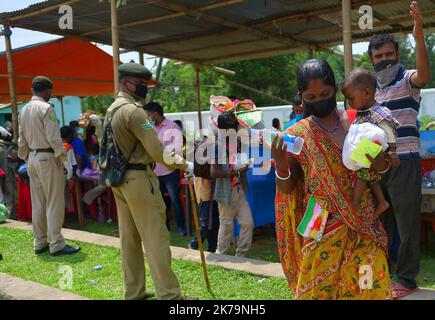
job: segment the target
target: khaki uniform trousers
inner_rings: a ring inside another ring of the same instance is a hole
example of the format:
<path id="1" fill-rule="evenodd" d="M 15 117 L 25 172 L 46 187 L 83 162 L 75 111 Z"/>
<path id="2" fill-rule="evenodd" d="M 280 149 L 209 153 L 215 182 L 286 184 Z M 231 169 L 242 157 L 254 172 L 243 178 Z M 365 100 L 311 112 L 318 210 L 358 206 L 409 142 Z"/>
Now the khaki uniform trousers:
<path id="1" fill-rule="evenodd" d="M 165 224 L 166 218 L 165 205 L 160 192 L 158 180 L 153 171 L 147 167 L 147 170 L 130 170 L 126 171 L 124 182 L 118 187 L 112 188 L 115 197 L 118 213 L 123 273 L 124 277 L 125 295 L 125 300 L 141 299 L 145 298 L 145 279 L 144 248 L 158 299 L 166 300 L 173 299 L 181 299 L 180 287 L 177 279 L 171 268 L 171 258 L 169 234 Z"/>
<path id="2" fill-rule="evenodd" d="M 237 240 L 236 241 L 237 248 L 236 249 L 236 256 L 243 256 L 251 248 L 253 234 L 254 224 L 250 208 L 243 190 L 241 187 L 236 187 L 232 192 L 231 204 L 227 205 L 219 203 L 219 209 L 220 225 L 219 229 L 217 251 L 218 253 L 227 254 L 230 248 L 233 235 L 234 226 L 233 223 L 234 218 L 236 218 L 240 226 L 240 232 Z"/>
<path id="3" fill-rule="evenodd" d="M 63 171 L 62 164 L 55 159 L 54 154 L 50 153 L 40 153 L 30 152 L 28 159 L 28 173 L 30 180 L 30 187 L 32 207 L 32 219 L 33 231 L 35 236 L 34 245 L 36 250 L 46 247 L 48 242 L 51 254 L 60 250 L 65 246 L 64 238 L 61 233 L 61 229 L 64 221 L 65 210 L 64 189 L 65 180 Z"/>

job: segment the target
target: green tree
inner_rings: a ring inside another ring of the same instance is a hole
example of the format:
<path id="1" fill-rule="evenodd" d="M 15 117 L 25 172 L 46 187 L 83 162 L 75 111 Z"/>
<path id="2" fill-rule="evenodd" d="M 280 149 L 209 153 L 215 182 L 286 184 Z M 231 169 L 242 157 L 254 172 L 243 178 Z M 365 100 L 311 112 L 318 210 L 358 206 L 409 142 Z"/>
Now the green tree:
<path id="1" fill-rule="evenodd" d="M 197 109 L 195 81 L 196 83 L 196 72 L 193 66 L 188 64 L 184 65 L 178 65 L 170 59 L 162 68 L 159 82 L 163 85 L 157 92 L 153 100 L 160 103 L 164 108 L 165 112 L 180 112 L 193 111 Z M 201 93 L 200 98 L 202 110 L 209 110 L 209 99 L 210 95 L 228 95 L 228 85 L 222 80 L 218 78 L 214 72 L 202 67 L 200 73 Z"/>
<path id="2" fill-rule="evenodd" d="M 426 88 L 434 88 L 435 86 L 435 34 L 432 33 L 425 36 L 426 44 L 428 51 L 430 62 L 431 75 L 431 79 L 429 83 L 426 86 Z"/>
<path id="3" fill-rule="evenodd" d="M 222 67 L 236 72 L 235 76 L 226 76 L 231 80 L 235 81 L 278 97 L 291 101 L 295 93 L 295 88 L 292 84 L 291 79 L 295 77 L 294 71 L 291 63 L 292 55 L 286 55 L 269 58 L 241 61 L 223 64 Z M 240 87 L 235 85 L 230 85 L 230 94 L 240 99 L 245 98 L 252 99 L 258 107 L 272 105 L 280 104 L 279 101 Z"/>
<path id="4" fill-rule="evenodd" d="M 113 95 L 105 95 L 103 96 L 91 96 L 83 98 L 82 103 L 82 108 L 83 112 L 90 111 L 92 111 L 99 115 L 105 115 L 107 110 L 109 106 L 113 103 L 114 99 Z"/>
<path id="5" fill-rule="evenodd" d="M 419 120 L 420 130 L 424 130 L 427 125 L 432 122 L 435 122 L 435 117 L 429 115 L 425 115 L 419 118 Z M 435 128 L 430 129 L 433 130 L 435 130 Z"/>
<path id="6" fill-rule="evenodd" d="M 209 110 L 209 95 L 231 95 L 240 98 L 250 98 L 260 107 L 280 104 L 280 102 L 237 86 L 226 83 L 222 78 L 227 78 L 287 100 L 291 101 L 297 92 L 296 75 L 297 66 L 308 58 L 308 53 L 306 51 L 275 57 L 242 61 L 220 64 L 219 66 L 236 72 L 235 76 L 231 76 L 219 74 L 206 68 L 201 68 L 200 78 L 201 86 L 201 110 Z M 175 61 L 170 60 L 162 67 L 160 81 L 164 85 L 156 93 L 154 100 L 162 104 L 166 112 L 180 112 L 193 111 L 197 109 L 195 84 L 196 78 L 194 66 L 188 64 L 184 65 L 176 64 Z M 396 37 L 399 43 L 400 61 L 407 68 L 415 68 L 415 48 L 409 36 Z M 344 59 L 338 55 L 333 55 L 323 52 L 315 52 L 314 57 L 326 60 L 331 66 L 334 71 L 339 89 L 344 79 Z M 110 95 L 99 97 L 88 97 L 83 100 L 83 111 L 93 110 L 99 114 L 104 114 L 114 98 Z M 435 75 L 435 34 L 429 34 L 425 37 L 431 63 L 431 74 Z M 367 51 L 363 54 L 355 55 L 358 61 L 354 66 L 366 68 L 373 71 L 373 67 Z M 426 87 L 435 87 L 435 77 L 433 77 Z M 340 89 L 336 97 L 339 101 L 344 99 Z M 340 47 L 336 47 L 332 50 L 342 54 Z M 152 69 L 155 75 L 157 67 L 157 62 Z"/>

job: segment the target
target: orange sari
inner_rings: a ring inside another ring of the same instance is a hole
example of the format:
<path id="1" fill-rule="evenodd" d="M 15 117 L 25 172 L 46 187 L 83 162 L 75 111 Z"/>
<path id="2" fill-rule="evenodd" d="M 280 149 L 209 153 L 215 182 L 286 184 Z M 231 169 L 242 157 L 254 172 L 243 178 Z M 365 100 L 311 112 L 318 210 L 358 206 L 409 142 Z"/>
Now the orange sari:
<path id="1" fill-rule="evenodd" d="M 305 141 L 301 154 L 295 157 L 301 166 L 304 174 L 304 179 L 291 194 L 281 194 L 277 188 L 275 204 L 278 245 L 282 266 L 290 288 L 296 299 L 384 299 L 389 298 L 389 275 L 386 255 L 387 237 L 378 218 L 374 216 L 375 206 L 369 189 L 364 194 L 360 210 L 356 211 L 350 203 L 353 191 L 349 171 L 342 163 L 342 149 L 329 138 L 329 134 L 318 126 L 311 118 L 306 118 L 285 131 L 291 135 L 303 137 Z M 314 196 L 323 207 L 328 208 L 329 214 L 321 242 L 310 239 L 305 239 L 295 230 L 301 221 L 310 196 Z"/>

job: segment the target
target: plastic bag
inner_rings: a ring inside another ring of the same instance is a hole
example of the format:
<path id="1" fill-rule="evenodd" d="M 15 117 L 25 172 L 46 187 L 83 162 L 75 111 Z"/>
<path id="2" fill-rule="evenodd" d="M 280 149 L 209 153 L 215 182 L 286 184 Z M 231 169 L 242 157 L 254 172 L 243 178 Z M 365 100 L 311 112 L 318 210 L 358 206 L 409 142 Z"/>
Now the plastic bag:
<path id="1" fill-rule="evenodd" d="M 7 218 L 8 220 L 9 215 L 9 211 L 7 207 L 2 203 L 0 203 L 0 223 L 3 223 Z"/>
<path id="2" fill-rule="evenodd" d="M 358 145 L 363 137 L 364 137 L 373 142 L 381 145 L 384 152 L 388 147 L 387 139 L 385 131 L 381 128 L 373 124 L 369 123 L 365 123 L 361 124 L 355 123 L 350 126 L 349 131 L 345 139 L 343 149 L 342 156 L 344 165 L 349 169 L 353 171 L 356 171 L 362 168 L 367 168 L 367 167 L 355 161 L 351 157 L 352 153 Z"/>

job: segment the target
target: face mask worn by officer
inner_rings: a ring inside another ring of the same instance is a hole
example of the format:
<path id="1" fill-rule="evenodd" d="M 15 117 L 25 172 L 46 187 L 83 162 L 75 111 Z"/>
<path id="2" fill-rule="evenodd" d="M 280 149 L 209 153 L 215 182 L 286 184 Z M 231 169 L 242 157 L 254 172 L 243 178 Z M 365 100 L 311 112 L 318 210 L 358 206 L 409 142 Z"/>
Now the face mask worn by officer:
<path id="1" fill-rule="evenodd" d="M 382 89 L 386 87 L 393 82 L 396 77 L 400 67 L 399 61 L 397 60 L 384 60 L 374 65 L 374 69 L 376 73 L 376 75 L 378 87 Z"/>
<path id="2" fill-rule="evenodd" d="M 318 118 L 322 118 L 326 117 L 335 109 L 337 104 L 336 101 L 336 94 L 334 93 L 331 97 L 320 101 L 312 102 L 308 102 L 304 100 L 304 104 L 306 112 L 311 115 L 313 115 Z"/>
<path id="3" fill-rule="evenodd" d="M 129 82 L 135 85 L 135 89 L 134 94 L 139 97 L 143 99 L 145 99 L 147 94 L 147 86 L 142 84 L 136 84 L 132 82 Z"/>

